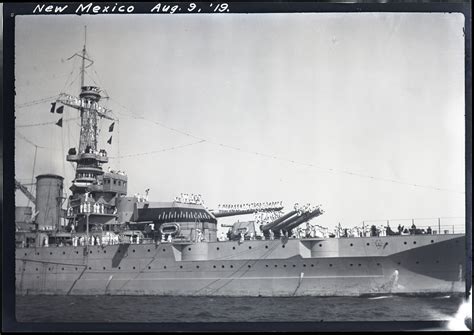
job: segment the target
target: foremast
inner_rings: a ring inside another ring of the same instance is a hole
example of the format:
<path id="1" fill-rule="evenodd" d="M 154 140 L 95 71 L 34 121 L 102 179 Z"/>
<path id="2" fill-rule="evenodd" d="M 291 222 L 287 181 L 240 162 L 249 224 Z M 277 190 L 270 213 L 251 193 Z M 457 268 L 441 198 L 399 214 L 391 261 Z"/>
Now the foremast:
<path id="1" fill-rule="evenodd" d="M 81 90 L 78 98 L 62 92 L 57 101 L 62 104 L 78 110 L 80 114 L 81 124 L 78 148 L 70 148 L 66 157 L 67 161 L 77 164 L 74 179 L 70 188 L 73 194 L 69 197 L 67 214 L 69 225 L 72 231 L 89 233 L 89 224 L 93 229 L 103 227 L 104 225 L 116 223 L 117 213 L 115 205 L 115 197 L 126 195 L 127 185 L 127 176 L 123 173 L 105 173 L 102 167 L 103 163 L 108 163 L 108 156 L 106 150 L 98 148 L 99 129 L 98 122 L 100 118 L 116 121 L 110 115 L 110 110 L 100 105 L 101 95 L 101 90 L 98 86 L 85 85 L 84 80 L 85 69 L 92 65 L 93 61 L 86 56 L 86 37 L 81 54 L 74 54 L 82 59 L 81 74 Z M 86 61 L 90 63 L 86 66 Z"/>

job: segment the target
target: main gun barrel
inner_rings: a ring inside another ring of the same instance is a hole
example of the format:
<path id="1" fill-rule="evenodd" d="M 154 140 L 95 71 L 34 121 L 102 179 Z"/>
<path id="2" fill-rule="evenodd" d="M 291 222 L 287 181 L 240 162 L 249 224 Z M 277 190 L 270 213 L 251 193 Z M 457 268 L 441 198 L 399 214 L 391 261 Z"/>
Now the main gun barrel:
<path id="1" fill-rule="evenodd" d="M 298 212 L 295 211 L 290 211 L 290 212 L 275 220 L 262 226 L 262 231 L 267 231 L 278 225 L 286 220 L 290 218 Z"/>
<path id="2" fill-rule="evenodd" d="M 289 231 L 295 228 L 304 222 L 308 221 L 324 213 L 324 211 L 319 207 L 317 207 L 314 211 L 307 213 L 303 214 L 301 217 L 287 225 L 283 229 L 287 231 Z"/>
<path id="3" fill-rule="evenodd" d="M 241 215 L 250 214 L 258 212 L 266 212 L 279 211 L 283 209 L 283 207 L 264 207 L 266 208 L 254 209 L 241 210 L 227 211 L 211 211 L 211 212 L 216 218 L 234 216 Z"/>

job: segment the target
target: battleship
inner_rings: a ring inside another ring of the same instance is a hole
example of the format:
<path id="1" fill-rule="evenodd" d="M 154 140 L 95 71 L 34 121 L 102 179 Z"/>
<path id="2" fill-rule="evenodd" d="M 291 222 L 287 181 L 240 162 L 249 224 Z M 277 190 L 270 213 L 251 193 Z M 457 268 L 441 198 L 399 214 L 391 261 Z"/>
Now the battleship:
<path id="1" fill-rule="evenodd" d="M 16 207 L 16 253 L 15 257 L 16 295 L 134 295 L 201 296 L 360 296 L 365 295 L 462 293 L 465 289 L 465 235 L 441 229 L 403 229 L 393 232 L 388 225 L 380 229 L 370 225 L 358 230 L 339 229 L 334 233 L 311 222 L 324 213 L 323 206 L 295 205 L 288 210 L 278 201 L 244 204 L 220 205 L 213 209 L 206 206 L 200 195 L 182 194 L 166 201 L 151 201 L 146 194 L 127 195 L 129 178 L 124 172 L 104 169 L 109 160 L 108 153 L 99 147 L 98 119 L 115 121 L 108 109 L 101 106 L 102 91 L 98 86 L 84 85 L 84 63 L 87 58 L 85 44 L 82 53 L 81 85 L 79 97 L 63 93 L 52 104 L 52 113 L 58 104 L 75 109 L 80 113 L 80 136 L 78 146 L 69 149 L 64 158 L 75 165 L 75 175 L 69 188 L 72 194 L 67 198 L 64 194 L 64 177 L 54 174 L 36 175 L 36 196 L 17 180 L 16 185 L 36 207 Z M 218 219 L 253 214 L 255 220 L 239 221 L 232 224 L 220 224 Z M 228 230 L 224 237 L 218 233 L 219 224 Z"/>

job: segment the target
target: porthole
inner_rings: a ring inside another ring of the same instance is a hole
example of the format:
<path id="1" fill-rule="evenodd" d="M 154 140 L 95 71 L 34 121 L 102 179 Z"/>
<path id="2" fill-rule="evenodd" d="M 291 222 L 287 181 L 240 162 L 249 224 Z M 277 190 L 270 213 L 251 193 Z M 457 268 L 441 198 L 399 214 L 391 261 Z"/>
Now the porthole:
<path id="1" fill-rule="evenodd" d="M 27 253 L 25 253 L 24 256 L 27 256 Z"/>
<path id="2" fill-rule="evenodd" d="M 131 251 L 135 253 L 135 249 L 131 249 L 133 250 Z"/>
<path id="3" fill-rule="evenodd" d="M 248 265 L 248 268 L 251 268 L 251 265 Z"/>
<path id="4" fill-rule="evenodd" d="M 216 265 L 213 265 L 213 268 L 216 268 Z"/>
<path id="5" fill-rule="evenodd" d="M 252 246 L 249 246 L 249 249 L 252 249 Z"/>
<path id="6" fill-rule="evenodd" d="M 277 264 L 275 264 L 274 266 L 276 269 L 277 265 Z"/>
<path id="7" fill-rule="evenodd" d="M 191 248 L 188 248 L 189 251 L 191 251 Z"/>
<path id="8" fill-rule="evenodd" d="M 91 270 L 91 267 L 89 267 L 89 270 Z"/>
<path id="9" fill-rule="evenodd" d="M 296 267 L 296 265 L 294 264 L 291 266 Z"/>
<path id="10" fill-rule="evenodd" d="M 354 264 L 350 264 L 351 268 L 353 265 Z"/>
<path id="11" fill-rule="evenodd" d="M 353 245 L 353 243 L 350 243 L 351 248 Z"/>
<path id="12" fill-rule="evenodd" d="M 268 245 L 266 245 L 265 248 L 268 249 Z M 26 255 L 26 254 L 25 253 L 25 255 Z"/>
<path id="13" fill-rule="evenodd" d="M 216 250 L 220 250 L 220 248 L 218 247 L 216 247 Z"/>
<path id="14" fill-rule="evenodd" d="M 65 255 L 65 251 L 64 250 L 62 254 Z"/>
<path id="15" fill-rule="evenodd" d="M 104 250 L 104 254 L 106 254 L 106 250 Z"/>
<path id="16" fill-rule="evenodd" d="M 286 268 L 288 266 L 285 264 L 282 266 Z"/>
<path id="17" fill-rule="evenodd" d="M 92 254 L 92 250 L 91 249 L 90 254 Z"/>
<path id="18" fill-rule="evenodd" d="M 332 265 L 334 264 L 329 264 L 330 267 L 334 266 Z"/>
<path id="19" fill-rule="evenodd" d="M 380 266 L 382 264 L 378 263 L 377 262 L 377 266 Z"/>
<path id="20" fill-rule="evenodd" d="M 282 245 L 282 248 L 285 248 L 285 245 Z"/>
<path id="21" fill-rule="evenodd" d="M 165 269 L 168 267 L 164 266 L 162 267 Z"/>
<path id="22" fill-rule="evenodd" d="M 456 239 L 455 243 L 459 243 L 458 239 L 457 241 Z"/>
<path id="23" fill-rule="evenodd" d="M 37 267 L 36 270 L 37 271 L 39 271 Z"/>
<path id="24" fill-rule="evenodd" d="M 149 271 L 151 268 L 149 265 L 148 267 Z"/>
<path id="25" fill-rule="evenodd" d="M 405 241 L 404 244 L 405 245 L 408 243 Z"/>
<path id="26" fill-rule="evenodd" d="M 235 246 L 231 248 L 233 249 L 234 250 L 235 250 Z"/>
<path id="27" fill-rule="evenodd" d="M 121 253 L 121 250 L 119 249 L 116 251 L 119 253 Z"/>
<path id="28" fill-rule="evenodd" d="M 268 268 L 270 266 L 267 264 L 264 266 Z"/>
<path id="29" fill-rule="evenodd" d="M 359 268 L 361 265 L 362 264 L 358 264 Z"/>
<path id="30" fill-rule="evenodd" d="M 106 267 L 103 267 L 103 270 L 106 270 Z"/>
<path id="31" fill-rule="evenodd" d="M 135 270 L 136 268 L 134 265 L 133 269 Z"/>
<path id="32" fill-rule="evenodd" d="M 35 254 L 38 255 L 39 255 L 39 251 L 38 253 Z"/>
<path id="33" fill-rule="evenodd" d="M 163 252 L 167 251 L 165 250 L 167 249 L 162 249 Z"/>
<path id="34" fill-rule="evenodd" d="M 401 265 L 401 262 L 397 262 L 398 265 Z"/>
<path id="35" fill-rule="evenodd" d="M 431 243 L 434 243 L 434 240 L 431 240 Z"/>
<path id="36" fill-rule="evenodd" d="M 48 253 L 51 255 L 52 255 L 52 252 Z"/>
<path id="37" fill-rule="evenodd" d="M 230 268 L 233 268 L 233 265 L 230 265 Z"/>
<path id="38" fill-rule="evenodd" d="M 365 244 L 368 246 L 371 244 L 369 243 Z"/>
<path id="39" fill-rule="evenodd" d="M 79 269 L 76 267 L 75 270 L 76 271 Z"/>
<path id="40" fill-rule="evenodd" d="M 151 250 L 149 249 L 147 249 L 147 252 L 151 252 Z"/>
<path id="41" fill-rule="evenodd" d="M 438 261 L 437 259 L 436 264 L 439 264 L 439 260 Z"/>
<path id="42" fill-rule="evenodd" d="M 306 264 L 303 264 L 303 267 L 306 267 Z"/>
<path id="43" fill-rule="evenodd" d="M 311 267 L 314 267 L 314 264 L 311 264 Z"/>
<path id="44" fill-rule="evenodd" d="M 184 268 L 182 267 L 184 266 L 180 265 L 180 269 Z"/>
<path id="45" fill-rule="evenodd" d="M 77 254 L 80 252 L 76 251 L 76 255 Z"/>
<path id="46" fill-rule="evenodd" d="M 220 267 L 225 268 L 225 266 L 223 265 Z"/>
<path id="47" fill-rule="evenodd" d="M 413 244 L 416 244 L 416 241 L 413 241 Z"/>
<path id="48" fill-rule="evenodd" d="M 419 261 L 416 261 L 416 264 L 419 264 Z"/>
<path id="49" fill-rule="evenodd" d="M 322 244 L 319 244 L 319 247 L 322 247 Z"/>
<path id="50" fill-rule="evenodd" d="M 197 265 L 196 268 L 199 269 L 199 265 Z"/>
<path id="51" fill-rule="evenodd" d="M 121 268 L 119 265 L 118 269 L 120 270 Z"/>

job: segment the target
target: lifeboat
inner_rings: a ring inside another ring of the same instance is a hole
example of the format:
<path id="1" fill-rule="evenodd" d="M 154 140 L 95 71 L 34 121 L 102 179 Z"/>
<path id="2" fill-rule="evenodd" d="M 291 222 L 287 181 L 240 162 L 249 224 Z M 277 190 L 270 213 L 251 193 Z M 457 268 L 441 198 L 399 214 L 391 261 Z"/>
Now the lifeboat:
<path id="1" fill-rule="evenodd" d="M 165 223 L 161 225 L 159 229 L 161 234 L 164 235 L 172 234 L 170 235 L 175 236 L 177 236 L 178 235 L 180 231 L 180 227 L 179 224 L 175 223 Z"/>

